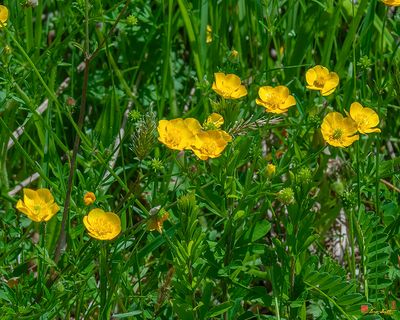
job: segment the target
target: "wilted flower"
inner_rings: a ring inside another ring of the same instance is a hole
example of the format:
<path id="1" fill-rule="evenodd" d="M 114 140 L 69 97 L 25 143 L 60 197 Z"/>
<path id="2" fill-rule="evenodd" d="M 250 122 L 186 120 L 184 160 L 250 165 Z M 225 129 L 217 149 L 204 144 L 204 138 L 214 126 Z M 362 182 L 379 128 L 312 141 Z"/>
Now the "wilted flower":
<path id="1" fill-rule="evenodd" d="M 400 6 L 400 0 L 383 0 L 383 2 L 385 5 L 392 6 Z"/>
<path id="2" fill-rule="evenodd" d="M 380 128 L 375 128 L 379 123 L 379 118 L 376 112 L 370 108 L 366 107 L 364 108 L 359 102 L 353 102 L 350 107 L 350 116 L 355 122 L 357 126 L 357 129 L 360 133 L 365 134 L 375 132 L 381 132 Z"/>
<path id="3" fill-rule="evenodd" d="M 159 136 L 158 140 L 164 144 L 169 148 L 175 150 L 183 150 L 188 148 L 194 139 L 196 133 L 201 130 L 201 126 L 199 122 L 195 119 L 191 118 L 185 119 L 178 118 L 171 120 L 160 120 L 157 130 L 158 130 Z"/>
<path id="4" fill-rule="evenodd" d="M 163 209 L 162 209 L 155 214 L 151 216 L 147 222 L 146 227 L 148 231 L 151 231 L 156 230 L 160 233 L 164 232 L 163 231 L 163 224 L 169 217 L 169 213 Z"/>
<path id="5" fill-rule="evenodd" d="M 221 96 L 226 99 L 238 99 L 242 97 L 247 95 L 247 90 L 245 86 L 241 85 L 241 81 L 239 77 L 234 74 L 229 74 L 225 75 L 224 73 L 214 73 L 215 81 L 212 85 L 212 89 Z"/>
<path id="6" fill-rule="evenodd" d="M 206 130 L 211 130 L 220 128 L 223 125 L 224 121 L 223 117 L 220 114 L 216 113 L 212 113 L 203 124 L 203 128 Z"/>
<path id="7" fill-rule="evenodd" d="M 96 199 L 96 197 L 94 193 L 92 192 L 88 192 L 84 195 L 83 200 L 85 205 L 88 206 L 94 203 Z"/>
<path id="8" fill-rule="evenodd" d="M 111 240 L 115 238 L 121 231 L 121 223 L 120 219 L 118 215 L 112 212 L 106 212 L 101 209 L 97 208 L 90 211 L 87 216 L 83 217 L 83 222 L 90 236 L 96 239 L 101 240 Z"/>
<path id="9" fill-rule="evenodd" d="M 266 108 L 266 112 L 276 113 L 278 114 L 282 113 L 287 112 L 290 107 L 296 104 L 295 98 L 290 94 L 289 89 L 285 86 L 280 86 L 274 87 L 268 86 L 260 87 L 258 93 L 260 98 L 256 98 L 256 103 Z"/>
<path id="10" fill-rule="evenodd" d="M 213 39 L 212 34 L 212 27 L 209 25 L 207 25 L 206 32 L 207 32 L 206 37 L 206 43 L 211 43 Z"/>
<path id="11" fill-rule="evenodd" d="M 326 96 L 332 94 L 335 90 L 339 83 L 339 79 L 338 75 L 334 72 L 329 72 L 329 70 L 322 66 L 318 65 L 308 70 L 307 70 L 306 74 L 307 88 L 313 90 L 319 90 L 322 96 Z"/>
<path id="12" fill-rule="evenodd" d="M 359 139 L 359 135 L 357 135 L 357 126 L 355 121 L 349 117 L 344 118 L 340 113 L 336 112 L 329 112 L 325 117 L 321 125 L 321 130 L 324 140 L 329 144 L 336 147 L 346 147 L 351 145 L 355 141 Z"/>
<path id="13" fill-rule="evenodd" d="M 196 156 L 202 160 L 206 160 L 209 158 L 214 158 L 219 157 L 227 145 L 232 139 L 232 138 L 229 134 L 222 130 L 211 130 L 207 131 L 201 131 L 197 134 L 194 142 L 191 146 L 192 151 L 196 154 Z"/>
<path id="14" fill-rule="evenodd" d="M 54 198 L 49 189 L 44 188 L 36 190 L 25 188 L 23 189 L 24 195 L 24 199 L 17 202 L 16 207 L 17 209 L 25 214 L 33 221 L 38 222 L 47 221 L 51 219 L 60 209 L 58 205 L 54 202 Z"/>
<path id="15" fill-rule="evenodd" d="M 7 7 L 3 5 L 0 5 L 0 28 L 5 26 L 7 25 L 8 15 L 9 17 L 9 12 Z"/>

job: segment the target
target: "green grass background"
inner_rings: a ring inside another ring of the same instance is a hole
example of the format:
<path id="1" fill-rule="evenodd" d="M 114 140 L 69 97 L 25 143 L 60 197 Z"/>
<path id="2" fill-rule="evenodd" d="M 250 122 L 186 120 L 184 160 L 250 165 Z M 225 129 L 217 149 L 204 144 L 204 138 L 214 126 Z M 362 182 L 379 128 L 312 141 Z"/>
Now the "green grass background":
<path id="1" fill-rule="evenodd" d="M 389 312 L 369 314 L 370 319 L 399 319 L 399 300 L 399 165 L 400 11 L 375 0 L 308 1 L 246 0 L 62 1 L 39 0 L 37 7 L 29 7 L 29 1 L 4 1 L 10 12 L 8 26 L 0 32 L 0 319 L 316 319 L 360 319 L 360 305 L 368 305 L 370 310 Z M 188 154 L 180 156 L 155 141 L 156 120 L 191 116 L 202 122 L 214 110 L 221 109 L 221 101 L 211 89 L 214 72 L 237 73 L 248 89 L 248 97 L 223 105 L 227 131 L 238 120 L 274 119 L 254 103 L 260 85 L 287 85 L 298 103 L 277 123 L 263 125 L 253 130 L 243 128 L 244 136 L 237 136 L 220 158 L 204 162 Z M 327 111 L 345 112 L 354 100 L 372 108 L 379 114 L 381 133 L 362 137 L 358 143 L 348 149 L 325 148 L 318 128 Z M 40 177 L 27 186 L 51 188 L 57 203 L 63 208 L 71 185 L 71 201 L 65 226 L 67 245 L 59 260 L 54 258 L 61 227 L 62 211 L 46 225 L 46 237 L 37 238 L 45 229 L 14 210 L 22 191 L 9 193 L 36 172 Z M 86 191 L 96 192 L 98 206 L 120 214 L 124 232 L 115 240 L 105 244 L 88 237 L 81 220 L 88 211 L 81 199 Z M 341 83 L 333 95 L 325 98 L 305 88 L 305 71 L 318 63 L 338 73 Z M 145 222 L 158 205 L 172 213 L 163 234 L 146 231 Z M 276 200 L 276 194 L 285 187 L 294 189 L 295 204 L 287 206 Z M 68 183 L 75 136 L 81 137 L 72 183 Z M 348 242 L 340 259 L 335 255 L 331 243 Z M 268 161 L 278 166 L 274 179 L 269 179 L 264 171 Z M 22 125 L 24 133 L 8 147 L 11 133 Z M 83 97 L 87 97 L 83 122 L 78 120 Z M 338 219 L 344 219 L 345 234 L 337 235 Z M 87 82 L 81 63 L 90 56 Z M 207 25 L 212 26 L 212 42 L 207 44 Z M 47 110 L 40 114 L 37 107 L 47 100 Z M 232 50 L 238 50 L 238 59 L 232 58 Z"/>

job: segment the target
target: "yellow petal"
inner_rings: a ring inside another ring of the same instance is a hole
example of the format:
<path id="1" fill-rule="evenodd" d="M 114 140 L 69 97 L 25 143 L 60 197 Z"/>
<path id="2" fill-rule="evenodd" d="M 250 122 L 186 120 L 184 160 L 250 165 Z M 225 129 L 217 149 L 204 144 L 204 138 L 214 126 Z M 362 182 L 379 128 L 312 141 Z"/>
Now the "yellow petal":
<path id="1" fill-rule="evenodd" d="M 316 71 L 312 68 L 308 70 L 307 69 L 306 76 L 306 81 L 309 86 L 313 88 L 314 81 L 317 79 L 317 75 Z M 310 87 L 309 89 L 311 89 Z"/>
<path id="2" fill-rule="evenodd" d="M 263 102 L 269 101 L 269 100 L 271 97 L 273 88 L 270 86 L 262 86 L 264 87 L 260 87 L 258 92 L 259 96 Z"/>
<path id="3" fill-rule="evenodd" d="M 47 203 L 53 203 L 54 201 L 54 199 L 49 189 L 45 188 L 42 188 L 37 190 L 37 193 L 40 199 Z"/>

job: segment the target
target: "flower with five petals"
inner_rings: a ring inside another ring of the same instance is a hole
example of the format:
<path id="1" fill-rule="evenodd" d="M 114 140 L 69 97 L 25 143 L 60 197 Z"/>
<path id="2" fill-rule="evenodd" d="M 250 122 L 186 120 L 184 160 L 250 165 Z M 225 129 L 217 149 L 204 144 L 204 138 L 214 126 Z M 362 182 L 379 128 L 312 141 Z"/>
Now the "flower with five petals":
<path id="1" fill-rule="evenodd" d="M 88 213 L 88 215 L 83 218 L 83 222 L 90 236 L 96 239 L 101 240 L 111 240 L 115 238 L 121 231 L 121 223 L 120 219 L 118 215 L 112 212 L 106 212 L 99 208 L 95 208 Z"/>
<path id="2" fill-rule="evenodd" d="M 49 189 L 44 188 L 36 190 L 25 188 L 23 189 L 24 195 L 23 200 L 18 200 L 16 207 L 17 209 L 25 214 L 33 221 L 38 222 L 47 221 L 51 219 L 60 209 L 58 205 L 54 202 L 54 198 Z"/>
<path id="3" fill-rule="evenodd" d="M 224 73 L 214 73 L 215 80 L 212 85 L 212 89 L 221 96 L 226 99 L 238 99 L 242 97 L 247 95 L 247 90 L 245 86 L 241 85 L 241 81 L 239 77 L 234 74 L 229 74 L 225 75 Z"/>
<path id="4" fill-rule="evenodd" d="M 160 120 L 157 128 L 159 135 L 158 140 L 164 144 L 169 148 L 175 150 L 180 150 L 188 149 L 190 145 L 198 131 L 202 128 L 200 124 L 196 119 L 192 118 L 183 119 L 181 118 L 170 120 Z"/>
<path id="5" fill-rule="evenodd" d="M 214 158 L 219 157 L 227 145 L 232 139 L 232 138 L 229 134 L 222 130 L 218 129 L 219 130 L 215 130 L 201 131 L 196 135 L 196 138 L 191 146 L 192 150 L 198 158 L 202 160 L 206 160 L 209 158 Z"/>
<path id="6" fill-rule="evenodd" d="M 381 132 L 381 130 L 375 127 L 379 124 L 379 118 L 376 112 L 370 108 L 364 107 L 358 102 L 353 102 L 350 107 L 350 116 L 355 122 L 357 126 L 357 130 L 362 134 L 365 134 L 375 132 Z"/>
<path id="7" fill-rule="evenodd" d="M 313 90 L 319 90 L 322 96 L 326 96 L 332 94 L 335 90 L 339 83 L 339 77 L 335 72 L 331 72 L 326 68 L 322 66 L 318 65 L 308 70 L 307 70 L 306 74 L 307 88 Z"/>
<path id="8" fill-rule="evenodd" d="M 290 94 L 289 89 L 285 86 L 280 86 L 274 87 L 268 86 L 264 86 L 259 88 L 259 98 L 256 99 L 256 103 L 266 108 L 266 112 L 269 112 L 278 114 L 282 113 L 287 112 L 290 107 L 296 104 L 295 98 Z"/>
<path id="9" fill-rule="evenodd" d="M 9 17 L 9 12 L 7 7 L 3 5 L 0 5 L 0 28 L 3 27 L 4 27 L 7 25 L 8 15 Z"/>
<path id="10" fill-rule="evenodd" d="M 351 145 L 354 141 L 359 140 L 359 135 L 357 135 L 357 125 L 355 121 L 349 117 L 343 117 L 343 115 L 337 112 L 329 112 L 325 117 L 321 125 L 321 130 L 324 140 L 329 144 L 336 147 L 347 147 Z"/>

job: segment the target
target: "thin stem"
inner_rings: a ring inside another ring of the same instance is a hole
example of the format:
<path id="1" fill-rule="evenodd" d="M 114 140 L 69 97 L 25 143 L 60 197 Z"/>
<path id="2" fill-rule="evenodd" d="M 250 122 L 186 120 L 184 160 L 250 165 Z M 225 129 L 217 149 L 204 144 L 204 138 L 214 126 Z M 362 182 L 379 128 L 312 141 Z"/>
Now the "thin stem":
<path id="1" fill-rule="evenodd" d="M 38 261 L 38 275 L 37 290 L 39 295 L 41 294 L 45 280 L 45 274 L 44 265 L 45 259 L 43 255 L 45 254 L 45 243 L 46 223 L 41 221 L 40 226 L 39 235 L 40 243 L 40 247 L 41 253 L 39 254 Z"/>
<path id="2" fill-rule="evenodd" d="M 109 319 L 107 304 L 107 274 L 108 270 L 107 265 L 107 252 L 108 247 L 106 242 L 101 242 L 100 263 L 100 315 L 100 319 L 104 319 L 105 320 Z"/>

